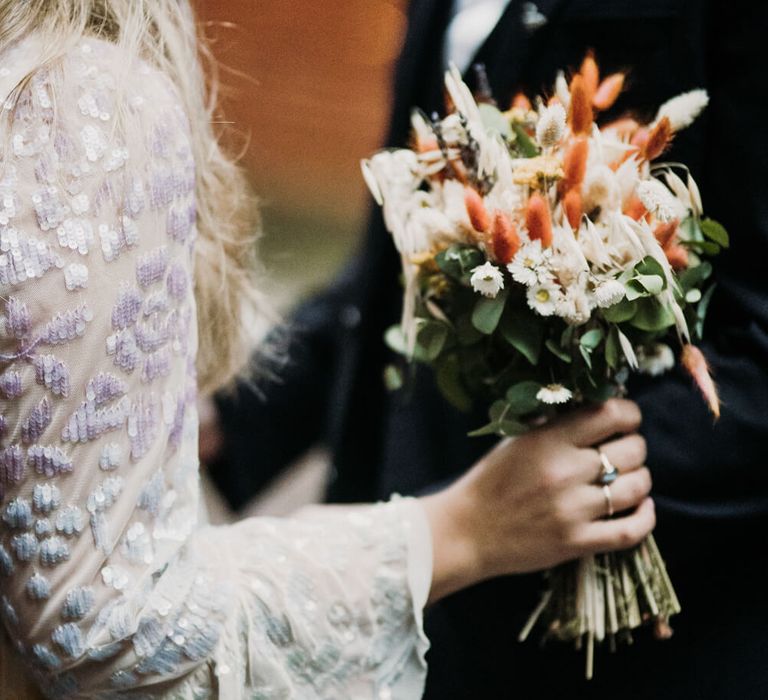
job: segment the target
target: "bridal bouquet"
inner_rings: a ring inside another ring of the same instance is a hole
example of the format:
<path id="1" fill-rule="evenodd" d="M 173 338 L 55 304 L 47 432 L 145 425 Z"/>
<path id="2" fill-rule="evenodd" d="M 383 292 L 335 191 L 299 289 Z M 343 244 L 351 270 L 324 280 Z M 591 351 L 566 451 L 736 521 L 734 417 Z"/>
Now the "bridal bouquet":
<path id="1" fill-rule="evenodd" d="M 705 259 L 729 244 L 723 226 L 703 216 L 699 190 L 684 164 L 659 162 L 677 132 L 691 124 L 709 100 L 702 89 L 685 93 L 663 104 L 650 124 L 628 117 L 600 124 L 600 113 L 611 107 L 622 90 L 624 75 L 616 73 L 602 79 L 591 53 L 569 83 L 561 72 L 549 99 L 516 96 L 510 109 L 502 112 L 487 93 L 475 98 L 453 66 L 446 75 L 449 114 L 440 120 L 413 113 L 412 148 L 382 151 L 363 163 L 363 173 L 401 256 L 405 291 L 401 324 L 387 332 L 388 344 L 412 360 L 433 366 L 441 393 L 464 410 L 477 400 L 489 405 L 489 422 L 471 434 L 516 436 L 573 403 L 602 401 L 622 393 L 630 370 L 657 376 L 673 367 L 677 356 L 699 386 L 714 415 L 719 415 L 719 401 L 702 352 L 696 347 L 713 287 L 706 284 L 713 266 Z M 548 636 L 587 645 L 587 675 L 591 678 L 595 642 L 631 640 L 631 631 L 652 623 L 659 638 L 672 634 L 667 620 L 681 609 L 652 536 L 631 551 L 589 557 L 548 572 L 548 590 L 520 638 L 525 638 L 536 623 L 543 623 Z M 391 368 L 389 382 L 401 381 Z"/>

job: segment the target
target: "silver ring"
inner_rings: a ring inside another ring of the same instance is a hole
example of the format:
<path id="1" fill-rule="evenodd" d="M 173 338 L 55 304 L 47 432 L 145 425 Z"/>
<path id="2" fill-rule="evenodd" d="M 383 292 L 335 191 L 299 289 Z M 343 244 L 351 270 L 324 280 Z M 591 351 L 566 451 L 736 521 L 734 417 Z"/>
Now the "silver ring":
<path id="1" fill-rule="evenodd" d="M 611 518 L 614 514 L 614 510 L 613 506 L 612 497 L 609 485 L 606 484 L 602 486 L 603 495 L 605 497 L 607 509 L 607 517 Z"/>
<path id="2" fill-rule="evenodd" d="M 604 486 L 612 484 L 618 477 L 619 473 L 617 469 L 602 451 L 598 450 L 601 463 L 601 470 L 598 479 L 598 483 Z"/>

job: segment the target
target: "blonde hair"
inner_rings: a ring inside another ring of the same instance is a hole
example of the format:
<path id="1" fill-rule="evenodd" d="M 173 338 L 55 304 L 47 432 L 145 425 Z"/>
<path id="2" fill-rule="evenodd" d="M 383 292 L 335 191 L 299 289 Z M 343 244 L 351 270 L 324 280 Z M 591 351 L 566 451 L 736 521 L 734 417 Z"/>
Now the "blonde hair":
<path id="1" fill-rule="evenodd" d="M 254 284 L 256 234 L 259 229 L 257 209 L 243 172 L 221 146 L 214 125 L 214 111 L 216 107 L 216 66 L 198 32 L 189 0 L 0 0 L 0 47 L 5 47 L 33 33 L 43 38 L 44 54 L 40 56 L 39 66 L 50 64 L 65 55 L 84 36 L 92 36 L 112 42 L 146 61 L 167 75 L 177 88 L 190 122 L 193 152 L 196 165 L 196 193 L 198 238 L 196 246 L 195 285 L 199 331 L 198 380 L 201 392 L 208 392 L 224 384 L 246 366 L 254 341 L 253 330 L 269 311 Z M 210 65 L 207 85 L 202 65 L 204 59 Z"/>

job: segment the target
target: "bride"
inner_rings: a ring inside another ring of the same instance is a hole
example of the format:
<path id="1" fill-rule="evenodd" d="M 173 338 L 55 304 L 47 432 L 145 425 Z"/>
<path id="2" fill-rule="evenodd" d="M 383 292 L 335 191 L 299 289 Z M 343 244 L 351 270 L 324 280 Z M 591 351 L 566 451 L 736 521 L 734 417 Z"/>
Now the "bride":
<path id="1" fill-rule="evenodd" d="M 50 698 L 418 698 L 426 673 L 422 609 L 429 602 L 492 576 L 535 570 L 587 553 L 632 545 L 652 530 L 654 520 L 638 409 L 624 400 L 579 412 L 519 439 L 502 442 L 453 486 L 428 497 L 344 509 L 328 508 L 294 520 L 250 519 L 230 527 L 206 528 L 198 516 L 196 395 L 227 382 L 244 361 L 255 296 L 251 275 L 251 204 L 242 175 L 216 142 L 199 63 L 193 16 L 186 0 L 0 0 L 0 149 L 0 611 L 1 615 L 0 696 L 22 699 L 33 682 Z M 601 467 L 596 445 L 620 468 L 609 499 L 594 483 Z M 617 519 L 603 519 L 611 508 L 629 513 Z"/>

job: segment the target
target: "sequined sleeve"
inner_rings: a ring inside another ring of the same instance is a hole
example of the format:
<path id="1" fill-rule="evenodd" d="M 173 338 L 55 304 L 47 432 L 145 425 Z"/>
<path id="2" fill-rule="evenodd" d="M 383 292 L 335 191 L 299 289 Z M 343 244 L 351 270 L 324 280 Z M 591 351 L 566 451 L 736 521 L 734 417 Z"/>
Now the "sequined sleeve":
<path id="1" fill-rule="evenodd" d="M 340 514 L 325 514 L 302 520 L 249 520 L 228 528 L 201 527 L 198 521 L 197 434 L 195 365 L 196 321 L 192 274 L 196 231 L 195 172 L 186 117 L 168 81 L 101 42 L 85 40 L 49 70 L 37 70 L 5 99 L 0 136 L 4 147 L 0 178 L 0 608 L 5 632 L 0 657 L 0 690 L 16 674 L 30 674 L 51 698 L 412 698 L 421 696 L 426 645 L 420 618 L 428 589 L 431 559 L 428 527 L 419 503 L 406 499 Z M 12 86 L 34 66 L 35 51 L 23 45 L 1 55 L 0 88 Z M 11 665 L 9 648 L 24 663 Z"/>

